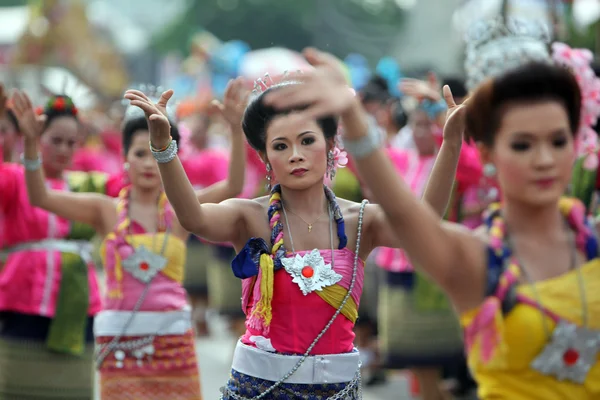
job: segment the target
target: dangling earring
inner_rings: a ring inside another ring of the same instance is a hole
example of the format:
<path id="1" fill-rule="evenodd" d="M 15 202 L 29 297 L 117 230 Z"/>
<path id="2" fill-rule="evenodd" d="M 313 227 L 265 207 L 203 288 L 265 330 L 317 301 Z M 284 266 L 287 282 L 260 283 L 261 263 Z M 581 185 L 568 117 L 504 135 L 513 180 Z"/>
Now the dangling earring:
<path id="1" fill-rule="evenodd" d="M 327 170 L 326 175 L 330 178 L 328 179 L 333 180 L 336 174 L 335 163 L 334 158 L 334 154 L 333 150 L 329 150 L 327 157 Z"/>
<path id="2" fill-rule="evenodd" d="M 127 171 L 129 170 L 130 166 L 131 165 L 127 162 L 125 162 L 124 165 L 124 170 Z"/>
<path id="3" fill-rule="evenodd" d="M 267 185 L 267 190 L 270 192 L 272 188 L 271 177 L 271 173 L 272 169 L 270 163 L 267 163 L 266 165 L 267 175 L 266 173 Z"/>
<path id="4" fill-rule="evenodd" d="M 496 167 L 491 163 L 487 163 L 484 165 L 483 172 L 484 176 L 488 178 L 489 178 L 493 177 L 496 173 Z"/>

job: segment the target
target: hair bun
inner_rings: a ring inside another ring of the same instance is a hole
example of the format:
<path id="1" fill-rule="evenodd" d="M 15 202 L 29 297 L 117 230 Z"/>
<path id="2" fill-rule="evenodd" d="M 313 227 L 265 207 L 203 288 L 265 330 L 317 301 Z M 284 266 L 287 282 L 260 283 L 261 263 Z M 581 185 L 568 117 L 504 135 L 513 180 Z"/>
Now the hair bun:
<path id="1" fill-rule="evenodd" d="M 78 110 L 73 101 L 69 96 L 63 95 L 57 95 L 51 97 L 46 104 L 44 111 L 45 114 L 69 114 L 73 116 L 77 116 Z"/>

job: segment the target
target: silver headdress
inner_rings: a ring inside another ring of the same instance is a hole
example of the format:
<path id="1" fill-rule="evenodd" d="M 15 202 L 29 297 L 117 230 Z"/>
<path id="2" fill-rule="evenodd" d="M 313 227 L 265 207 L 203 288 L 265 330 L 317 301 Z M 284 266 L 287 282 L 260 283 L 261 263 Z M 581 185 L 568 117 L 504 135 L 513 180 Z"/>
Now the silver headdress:
<path id="1" fill-rule="evenodd" d="M 271 87 L 275 85 L 282 85 L 296 83 L 298 82 L 293 79 L 294 75 L 288 71 L 284 71 L 282 75 L 275 80 L 271 77 L 269 73 L 265 73 L 264 78 L 258 78 L 254 83 L 253 89 L 251 95 L 251 100 L 256 99 L 261 94 Z M 298 70 L 295 74 L 302 74 L 302 71 Z"/>
<path id="2" fill-rule="evenodd" d="M 529 20 L 517 18 L 509 18 L 505 20 L 501 18 L 489 21 L 476 21 L 466 32 L 466 55 L 465 68 L 467 76 L 467 86 L 470 91 L 487 78 L 497 76 L 511 69 L 516 68 L 528 62 L 535 61 L 551 61 L 549 46 L 551 38 L 548 26 L 544 22 L 537 20 Z"/>
<path id="3" fill-rule="evenodd" d="M 155 103 L 159 100 L 161 95 L 164 90 L 161 86 L 157 87 L 152 85 L 144 84 L 140 84 L 129 88 L 138 90 L 142 92 Z M 125 122 L 131 119 L 142 117 L 144 117 L 144 113 L 139 107 L 133 106 L 128 102 L 130 101 L 124 99 L 122 103 L 126 107 L 123 121 Z M 171 100 L 167 106 L 167 111 L 168 117 L 171 121 L 175 120 L 176 113 L 175 112 L 176 104 Z"/>

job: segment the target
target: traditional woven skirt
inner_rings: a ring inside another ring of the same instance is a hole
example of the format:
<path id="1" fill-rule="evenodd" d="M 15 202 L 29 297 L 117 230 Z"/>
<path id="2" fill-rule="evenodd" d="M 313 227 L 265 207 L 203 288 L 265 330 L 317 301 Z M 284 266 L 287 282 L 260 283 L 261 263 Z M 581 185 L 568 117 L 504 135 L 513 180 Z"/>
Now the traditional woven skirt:
<path id="1" fill-rule="evenodd" d="M 463 343 L 459 322 L 445 294 L 434 284 L 420 274 L 409 272 L 397 273 L 387 272 L 381 284 L 379 296 L 379 338 L 384 366 L 391 369 L 401 369 L 415 367 L 445 367 L 461 361 L 463 353 Z"/>
<path id="2" fill-rule="evenodd" d="M 50 318 L 12 313 L 1 313 L 0 318 L 0 400 L 91 400 L 93 396 L 94 369 L 93 364 L 94 351 L 90 318 L 88 337 L 88 345 L 82 355 L 76 356 L 57 353 L 48 350 L 45 342 Z"/>
<path id="3" fill-rule="evenodd" d="M 209 298 L 209 307 L 218 311 L 221 315 L 244 318 L 244 316 L 241 305 L 241 295 L 242 291 L 241 280 L 234 275 L 231 268 L 231 262 L 235 255 L 235 251 L 229 247 L 219 246 L 215 245 L 213 248 L 214 252 L 214 256 L 212 257 L 208 266 Z"/>
<path id="4" fill-rule="evenodd" d="M 134 357 L 128 354 L 121 360 L 117 360 L 114 350 L 105 358 L 100 367 L 100 391 L 102 400 L 202 400 L 199 373 L 195 349 L 194 334 L 190 329 L 185 335 L 157 336 L 153 343 L 154 351 L 151 357 L 146 357 L 140 362 Z M 111 341 L 112 337 L 103 336 L 96 339 L 97 344 L 105 344 Z M 138 337 L 122 337 L 122 342 L 138 339 Z"/>
<path id="5" fill-rule="evenodd" d="M 191 235 L 187 245 L 187 251 L 185 271 L 184 287 L 190 296 L 203 296 L 207 294 L 207 267 L 212 257 L 212 245 L 200 242 L 195 236 Z"/>
<path id="6" fill-rule="evenodd" d="M 291 384 L 283 383 L 267 395 L 264 399 L 291 400 L 325 400 L 343 391 L 347 392 L 339 399 L 350 400 L 361 400 L 362 396 L 360 383 L 353 385 L 346 383 L 324 384 Z M 222 395 L 221 400 L 235 400 L 231 393 L 232 392 L 244 398 L 250 399 L 261 394 L 275 383 L 254 377 L 232 370 L 231 375 L 226 387 L 222 389 Z"/>

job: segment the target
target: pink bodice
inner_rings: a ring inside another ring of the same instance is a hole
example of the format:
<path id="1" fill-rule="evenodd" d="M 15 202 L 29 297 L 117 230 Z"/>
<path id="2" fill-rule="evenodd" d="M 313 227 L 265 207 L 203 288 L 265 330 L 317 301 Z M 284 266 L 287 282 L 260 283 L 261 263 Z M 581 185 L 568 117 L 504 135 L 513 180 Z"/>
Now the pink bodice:
<path id="1" fill-rule="evenodd" d="M 249 327 L 242 338 L 242 342 L 249 345 L 262 348 L 260 344 L 270 340 L 270 344 L 278 353 L 287 354 L 303 354 L 308 348 L 317 335 L 322 331 L 337 310 L 324 301 L 317 293 L 313 292 L 304 295 L 297 284 L 293 282 L 290 274 L 282 268 L 275 272 L 272 305 L 272 317 L 268 337 L 263 339 L 262 334 Z M 346 317 L 340 313 L 326 333 L 319 341 L 310 353 L 316 355 L 348 353 L 352 351 L 355 335 L 353 331 L 354 323 Z M 339 284 L 345 288 L 349 288 L 353 270 L 354 253 L 345 247 L 334 252 L 335 257 L 333 269 L 343 277 Z M 353 291 L 352 296 L 358 308 L 364 280 L 364 262 L 359 259 L 356 281 Z M 331 263 L 331 250 L 320 250 L 321 255 L 326 263 Z M 254 303 L 252 299 L 246 306 L 246 312 L 248 316 Z M 308 251 L 301 251 L 296 254 L 303 255 Z"/>
<path id="2" fill-rule="evenodd" d="M 61 277 L 61 254 L 57 251 L 21 251 L 9 256 L 3 266 L 0 260 L 0 311 L 14 311 L 28 314 L 52 317 L 55 311 Z M 46 239 L 65 239 L 71 230 L 71 222 L 29 204 L 23 167 L 15 164 L 0 164 L 0 249 L 10 247 L 27 242 L 38 241 Z M 101 310 L 100 296 L 95 269 L 90 263 L 88 272 L 90 296 L 89 315 L 94 315 Z M 47 185 L 56 190 L 68 190 L 66 181 L 47 179 Z"/>
<path id="3" fill-rule="evenodd" d="M 146 233 L 143 227 L 134 221 L 131 226 L 131 235 L 127 234 L 127 242 L 113 235 L 106 238 L 102 245 L 101 252 L 106 273 L 106 294 L 104 302 L 104 310 L 123 310 L 130 311 L 134 309 L 137 302 L 141 297 L 146 285 L 128 272 L 122 265 L 122 261 L 134 252 L 130 244 L 146 246 L 149 250 L 160 254 L 164 241 L 165 233 L 160 233 L 156 235 Z M 161 254 L 168 260 L 167 265 L 163 271 L 158 273 L 153 279 L 139 311 L 166 311 L 183 309 L 187 304 L 187 294 L 182 285 L 186 251 L 185 243 L 180 239 L 169 233 L 164 253 Z M 167 220 L 172 220 L 173 212 L 169 206 L 167 210 Z"/>
<path id="4" fill-rule="evenodd" d="M 414 194 L 420 197 L 422 195 L 435 161 L 435 156 L 421 156 L 414 150 L 402 150 L 388 149 L 388 153 L 398 172 L 406 183 L 410 187 Z M 414 270 L 403 250 L 393 248 L 381 247 L 376 250 L 376 256 L 375 261 L 378 266 L 386 270 L 394 272 L 405 272 Z"/>

